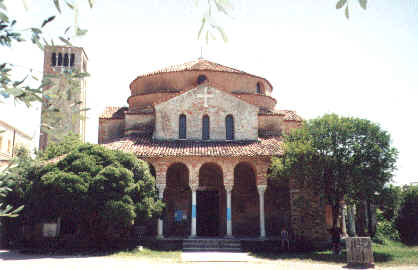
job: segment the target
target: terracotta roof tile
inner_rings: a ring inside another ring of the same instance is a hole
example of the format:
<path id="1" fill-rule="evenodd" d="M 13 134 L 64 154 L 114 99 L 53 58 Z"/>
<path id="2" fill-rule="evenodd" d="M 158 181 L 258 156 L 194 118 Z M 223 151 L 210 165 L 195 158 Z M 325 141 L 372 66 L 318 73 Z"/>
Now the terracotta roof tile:
<path id="1" fill-rule="evenodd" d="M 205 59 L 199 58 L 199 59 L 181 64 L 171 66 L 155 71 L 143 74 L 138 77 L 143 77 L 162 73 L 171 72 L 185 71 L 200 70 L 204 70 L 219 71 L 239 73 L 248 74 L 244 72 L 236 69 L 221 65 L 217 63 L 209 61 Z"/>
<path id="2" fill-rule="evenodd" d="M 278 112 L 280 116 L 283 116 L 283 119 L 289 121 L 298 121 L 300 122 L 304 120 L 298 115 L 297 115 L 295 111 L 289 110 L 279 110 Z"/>
<path id="3" fill-rule="evenodd" d="M 282 120 L 291 121 L 296 121 L 300 122 L 304 120 L 298 115 L 297 115 L 295 111 L 289 110 L 274 110 L 274 111 L 263 108 L 262 107 L 259 111 L 259 115 L 277 115 L 282 117 L 284 119 Z"/>
<path id="4" fill-rule="evenodd" d="M 128 110 L 128 108 L 126 107 L 119 107 L 113 106 L 109 106 L 105 108 L 105 109 L 99 117 L 99 118 L 104 119 L 123 119 L 124 117 L 124 112 Z"/>
<path id="5" fill-rule="evenodd" d="M 261 156 L 268 156 L 277 155 L 282 153 L 281 143 L 282 143 L 279 137 L 260 138 L 258 141 L 219 141 L 213 142 L 183 140 L 171 141 L 162 141 L 154 140 L 150 137 L 144 136 L 131 136 L 129 137 L 119 138 L 103 145 L 109 149 L 120 150 L 133 153 L 140 157 L 161 157 L 202 156 L 225 157 Z"/>

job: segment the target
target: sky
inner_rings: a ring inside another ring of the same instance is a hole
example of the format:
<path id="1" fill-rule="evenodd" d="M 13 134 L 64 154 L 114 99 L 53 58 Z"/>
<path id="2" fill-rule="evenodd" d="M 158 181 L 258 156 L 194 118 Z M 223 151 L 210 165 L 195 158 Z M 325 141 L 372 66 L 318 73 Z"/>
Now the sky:
<path id="1" fill-rule="evenodd" d="M 228 37 L 228 43 L 223 42 L 218 34 L 217 39 L 206 43 L 197 39 L 205 1 L 195 8 L 194 0 L 155 0 L 143 1 L 127 0 L 121 1 L 97 0 L 93 9 L 88 8 L 87 0 L 79 0 L 80 11 L 79 22 L 80 26 L 89 30 L 84 38 L 72 40 L 74 45 L 84 47 L 89 59 L 89 73 L 87 95 L 88 118 L 87 123 L 87 141 L 97 143 L 98 117 L 106 106 L 125 106 L 130 93 L 129 85 L 138 75 L 165 67 L 197 59 L 203 50 L 203 58 L 266 78 L 273 86 L 273 95 L 277 100 L 277 108 L 294 110 L 305 119 L 319 117 L 327 113 L 364 118 L 374 121 L 391 134 L 393 144 L 399 151 L 395 184 L 403 184 L 418 181 L 416 159 L 418 127 L 416 117 L 418 113 L 418 0 L 369 0 L 368 11 L 363 11 L 356 0 L 350 1 L 350 20 L 346 19 L 342 10 L 335 10 L 336 0 L 267 1 L 231 0 L 233 8 L 229 16 L 217 16 L 217 22 L 222 25 Z M 16 64 L 16 77 L 23 76 L 29 69 L 42 78 L 43 55 L 41 50 L 26 42 L 10 48 L 0 48 L 0 58 Z M 24 9 L 21 0 L 5 0 L 10 12 L 17 18 L 17 25 L 23 29 L 31 25 L 40 25 L 44 19 L 57 13 L 51 1 L 25 0 L 29 10 Z M 40 111 L 38 106 L 27 109 L 22 106 L 14 107 L 9 101 L 0 105 L 0 119 L 14 122 L 18 128 L 33 136 L 39 136 Z M 67 11 L 45 28 L 48 33 L 63 33 L 65 28 L 73 23 L 75 17 Z"/>

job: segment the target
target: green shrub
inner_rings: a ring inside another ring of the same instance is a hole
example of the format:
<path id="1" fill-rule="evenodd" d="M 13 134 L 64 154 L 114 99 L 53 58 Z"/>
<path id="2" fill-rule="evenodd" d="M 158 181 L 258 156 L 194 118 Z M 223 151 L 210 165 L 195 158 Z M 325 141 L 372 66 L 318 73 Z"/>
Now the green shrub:
<path id="1" fill-rule="evenodd" d="M 418 244 L 418 186 L 407 186 L 404 191 L 403 198 L 398 216 L 396 219 L 396 227 L 399 231 L 402 242 L 409 245 Z"/>

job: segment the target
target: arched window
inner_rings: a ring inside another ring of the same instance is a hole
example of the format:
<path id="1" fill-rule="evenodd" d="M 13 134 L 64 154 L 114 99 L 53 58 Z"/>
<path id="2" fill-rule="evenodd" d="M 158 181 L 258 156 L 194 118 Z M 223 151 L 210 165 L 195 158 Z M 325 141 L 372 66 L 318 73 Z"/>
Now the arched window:
<path id="1" fill-rule="evenodd" d="M 260 82 L 257 82 L 256 87 L 256 93 L 258 94 L 262 94 L 262 86 Z"/>
<path id="2" fill-rule="evenodd" d="M 63 66 L 69 66 L 69 57 L 68 53 L 65 53 L 64 56 L 64 62 Z"/>
<path id="3" fill-rule="evenodd" d="M 70 65 L 71 67 L 74 66 L 75 59 L 75 55 L 73 52 L 70 56 Z"/>
<path id="4" fill-rule="evenodd" d="M 182 114 L 179 117 L 179 139 L 186 139 L 187 134 L 186 131 L 187 130 L 186 123 L 186 115 Z"/>
<path id="5" fill-rule="evenodd" d="M 57 64 L 57 57 L 55 51 L 53 54 L 52 52 L 51 60 L 51 64 L 52 66 L 56 66 Z"/>
<path id="6" fill-rule="evenodd" d="M 209 140 L 210 136 L 210 120 L 208 115 L 204 115 L 202 119 L 202 140 Z"/>
<path id="7" fill-rule="evenodd" d="M 62 66 L 63 58 L 62 59 L 62 55 L 60 52 L 58 55 L 58 64 L 56 65 L 61 66 Z"/>
<path id="8" fill-rule="evenodd" d="M 199 85 L 206 81 L 207 79 L 208 78 L 204 75 L 199 75 L 197 81 L 197 82 Z"/>
<path id="9" fill-rule="evenodd" d="M 234 120 L 232 115 L 227 115 L 225 120 L 226 132 L 226 140 L 234 140 Z"/>

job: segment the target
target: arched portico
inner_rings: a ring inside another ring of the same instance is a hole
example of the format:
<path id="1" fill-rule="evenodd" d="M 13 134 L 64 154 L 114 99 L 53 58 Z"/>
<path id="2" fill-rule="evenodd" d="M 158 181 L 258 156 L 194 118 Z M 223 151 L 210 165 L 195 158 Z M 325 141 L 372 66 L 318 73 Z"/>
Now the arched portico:
<path id="1" fill-rule="evenodd" d="M 164 201 L 166 205 L 164 219 L 164 236 L 171 236 L 184 237 L 190 235 L 191 205 L 191 193 L 189 185 L 189 169 L 184 163 L 173 163 L 168 168 L 166 174 L 166 186 L 164 196 Z"/>
<path id="2" fill-rule="evenodd" d="M 234 169 L 234 186 L 232 192 L 232 218 L 233 222 L 232 227 L 233 235 L 238 236 L 255 237 L 260 235 L 260 212 L 259 197 L 256 183 L 256 171 L 250 163 L 246 162 L 241 162 L 236 165 Z"/>
<path id="3" fill-rule="evenodd" d="M 219 236 L 225 233 L 226 220 L 225 197 L 225 190 L 223 182 L 223 172 L 221 167 L 215 163 L 204 163 L 199 170 L 199 185 L 197 191 L 197 197 L 196 226 L 198 236 Z"/>

